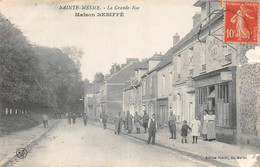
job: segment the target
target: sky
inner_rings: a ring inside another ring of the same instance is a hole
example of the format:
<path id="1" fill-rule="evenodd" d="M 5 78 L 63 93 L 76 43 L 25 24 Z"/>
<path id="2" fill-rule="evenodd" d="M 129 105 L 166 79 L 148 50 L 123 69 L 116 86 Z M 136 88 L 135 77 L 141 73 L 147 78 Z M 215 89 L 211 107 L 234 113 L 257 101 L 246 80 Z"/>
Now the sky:
<path id="1" fill-rule="evenodd" d="M 65 1 L 57 0 L 0 0 L 0 12 L 21 30 L 31 43 L 44 46 L 61 48 L 67 46 L 74 46 L 82 49 L 85 54 L 81 61 L 81 70 L 83 79 L 88 78 L 91 82 L 96 72 L 101 72 L 105 74 L 109 73 L 110 68 L 113 63 L 122 64 L 126 62 L 126 58 L 150 58 L 155 52 L 160 53 L 165 53 L 172 45 L 172 38 L 175 33 L 179 34 L 182 39 L 192 28 L 192 17 L 195 13 L 200 11 L 200 8 L 194 7 L 195 0 L 102 0 L 63 0 Z M 98 5 L 102 8 L 101 12 L 111 12 L 106 8 L 109 6 L 115 7 L 136 6 L 140 10 L 112 10 L 112 12 L 124 12 L 124 17 L 75 17 L 75 12 L 86 13 L 96 13 L 101 11 L 87 11 L 65 10 L 60 10 L 59 7 L 66 5 Z"/>

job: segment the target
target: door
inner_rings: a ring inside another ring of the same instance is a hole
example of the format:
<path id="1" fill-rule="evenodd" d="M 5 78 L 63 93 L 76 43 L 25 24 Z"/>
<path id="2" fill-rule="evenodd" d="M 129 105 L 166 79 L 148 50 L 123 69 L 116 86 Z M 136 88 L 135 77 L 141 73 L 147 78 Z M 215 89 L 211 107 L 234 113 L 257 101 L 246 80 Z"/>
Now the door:
<path id="1" fill-rule="evenodd" d="M 159 114 L 160 112 L 159 116 L 159 120 L 158 121 L 161 128 L 164 128 L 162 127 L 166 126 L 168 120 L 168 116 L 167 105 L 160 105 L 159 108 Z"/>

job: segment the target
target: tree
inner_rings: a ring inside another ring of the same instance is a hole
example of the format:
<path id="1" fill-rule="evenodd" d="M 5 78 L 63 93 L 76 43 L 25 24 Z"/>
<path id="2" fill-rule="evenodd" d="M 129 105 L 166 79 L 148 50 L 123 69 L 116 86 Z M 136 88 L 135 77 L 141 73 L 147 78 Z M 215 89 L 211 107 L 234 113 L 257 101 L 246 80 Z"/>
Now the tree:
<path id="1" fill-rule="evenodd" d="M 84 54 L 83 50 L 80 48 L 78 48 L 74 46 L 65 46 L 67 47 L 63 47 L 62 50 L 65 53 L 73 60 L 76 65 L 76 66 L 79 70 L 81 65 L 80 61 Z"/>
<path id="2" fill-rule="evenodd" d="M 94 79 L 93 83 L 102 83 L 104 80 L 104 75 L 100 72 L 99 72 L 94 75 Z"/>

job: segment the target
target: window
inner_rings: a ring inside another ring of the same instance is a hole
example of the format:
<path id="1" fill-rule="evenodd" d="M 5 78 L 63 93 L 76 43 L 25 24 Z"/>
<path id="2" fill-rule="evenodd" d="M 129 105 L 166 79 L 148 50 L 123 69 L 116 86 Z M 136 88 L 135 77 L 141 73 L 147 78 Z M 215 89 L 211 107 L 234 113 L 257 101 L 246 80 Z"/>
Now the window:
<path id="1" fill-rule="evenodd" d="M 180 53 L 177 57 L 177 74 L 179 75 L 181 72 L 181 57 Z"/>
<path id="2" fill-rule="evenodd" d="M 200 70 L 205 71 L 206 71 L 206 43 L 207 42 L 203 41 L 201 43 L 201 54 L 202 52 L 201 57 L 201 61 L 202 69 Z"/>
<path id="3" fill-rule="evenodd" d="M 169 82 L 170 94 L 172 92 L 172 88 L 173 80 L 173 76 L 172 72 L 173 71 L 169 72 Z"/>
<path id="4" fill-rule="evenodd" d="M 229 103 L 229 88 L 228 83 L 224 83 L 216 86 L 217 87 L 216 98 L 216 104 L 217 102 L 216 109 L 216 124 L 220 126 L 229 126 L 232 124 L 230 123 L 231 117 Z"/>
<path id="5" fill-rule="evenodd" d="M 207 102 L 207 87 L 201 87 L 203 88 L 199 88 L 198 91 L 198 98 L 199 104 L 206 104 Z"/>
<path id="6" fill-rule="evenodd" d="M 154 78 L 150 77 L 149 84 L 149 91 L 151 95 L 153 92 L 153 79 Z"/>
<path id="7" fill-rule="evenodd" d="M 143 91 L 142 89 L 143 93 L 143 96 L 147 95 L 146 94 L 146 78 L 145 80 L 144 78 L 142 87 Z"/>
<path id="8" fill-rule="evenodd" d="M 162 75 L 162 94 L 165 94 L 165 87 L 166 89 L 165 80 L 165 75 Z"/>
<path id="9" fill-rule="evenodd" d="M 192 70 L 193 72 L 193 47 L 189 48 L 189 61 L 188 59 L 189 63 L 188 61 L 189 68 L 189 72 L 190 76 L 192 76 L 191 71 Z"/>

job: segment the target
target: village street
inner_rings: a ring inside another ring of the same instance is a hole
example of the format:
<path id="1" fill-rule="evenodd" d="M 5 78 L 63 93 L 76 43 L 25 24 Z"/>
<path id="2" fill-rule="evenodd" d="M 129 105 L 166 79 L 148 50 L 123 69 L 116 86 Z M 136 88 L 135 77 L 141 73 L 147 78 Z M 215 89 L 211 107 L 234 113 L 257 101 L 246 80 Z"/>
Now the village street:
<path id="1" fill-rule="evenodd" d="M 181 167 L 194 166 L 208 166 L 209 164 L 202 163 L 197 160 L 193 160 L 189 158 L 182 156 L 177 153 L 152 145 L 145 145 L 147 144 L 124 135 L 115 135 L 110 129 L 104 130 L 100 127 L 88 124 L 85 128 L 81 119 L 78 119 L 76 125 L 68 125 L 66 120 L 62 120 L 55 128 L 48 132 L 44 138 L 30 151 L 25 159 L 20 159 L 16 162 L 12 163 L 12 166 L 26 167 L 29 166 L 47 167 L 51 166 L 55 167 L 60 166 L 76 167 L 79 166 L 108 166 L 119 167 L 136 166 L 134 167 L 143 166 L 177 166 Z"/>

